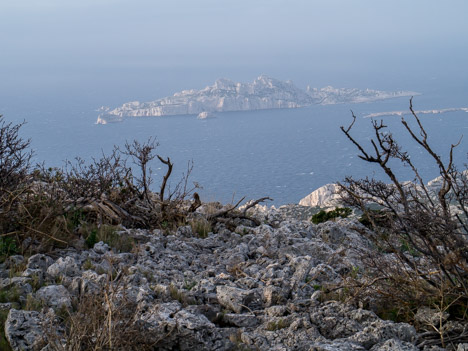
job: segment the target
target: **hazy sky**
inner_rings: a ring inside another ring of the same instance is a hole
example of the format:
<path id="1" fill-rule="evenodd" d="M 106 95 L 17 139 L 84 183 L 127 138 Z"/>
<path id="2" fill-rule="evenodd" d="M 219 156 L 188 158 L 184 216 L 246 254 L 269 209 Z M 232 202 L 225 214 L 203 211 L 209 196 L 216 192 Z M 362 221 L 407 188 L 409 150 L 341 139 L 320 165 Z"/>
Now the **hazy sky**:
<path id="1" fill-rule="evenodd" d="M 215 79 L 222 77 L 244 82 L 251 81 L 261 73 L 280 79 L 291 79 L 302 89 L 309 84 L 316 88 L 326 86 L 416 91 L 423 93 L 416 104 L 427 108 L 466 107 L 468 90 L 468 0 L 134 0 L 0 0 L 0 113 L 14 121 L 28 120 L 25 130 L 34 141 L 39 161 L 54 162 L 79 155 L 86 158 L 106 145 L 107 140 L 95 128 L 89 133 L 97 117 L 96 109 L 102 105 L 115 107 L 129 101 L 151 101 L 184 89 L 199 89 L 213 83 Z M 402 107 L 382 104 L 382 109 L 406 108 L 408 102 L 401 100 Z M 193 155 L 197 168 L 211 170 L 209 160 L 206 167 Z M 175 145 L 169 141 L 165 145 L 171 158 L 176 151 L 168 150 Z M 184 164 L 189 157 L 182 152 L 177 164 Z"/>
<path id="2" fill-rule="evenodd" d="M 318 85 L 337 82 L 344 86 L 353 84 L 359 78 L 370 81 L 380 74 L 389 79 L 423 73 L 429 76 L 467 76 L 466 63 L 468 59 L 468 1 L 464 0 L 355 0 L 166 0 L 1 0 L 0 5 L 0 73 L 6 82 L 12 86 L 23 84 L 18 72 L 31 76 L 45 75 L 54 84 L 49 72 L 64 72 L 69 75 L 105 69 L 137 70 L 141 72 L 158 68 L 199 70 L 192 80 L 199 80 L 203 75 L 203 69 L 217 67 L 213 76 L 238 75 L 232 79 L 252 80 L 256 74 L 271 73 L 282 79 L 295 79 L 301 84 L 315 77 Z M 206 81 L 200 82 L 201 87 L 214 78 L 206 73 Z"/>

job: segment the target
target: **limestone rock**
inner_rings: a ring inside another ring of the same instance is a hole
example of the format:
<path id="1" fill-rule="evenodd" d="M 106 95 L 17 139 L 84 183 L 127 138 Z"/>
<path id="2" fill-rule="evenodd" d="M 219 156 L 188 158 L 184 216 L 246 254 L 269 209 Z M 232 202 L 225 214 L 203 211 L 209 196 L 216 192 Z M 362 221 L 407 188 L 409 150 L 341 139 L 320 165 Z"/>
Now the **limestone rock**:
<path id="1" fill-rule="evenodd" d="M 46 272 L 49 266 L 54 262 L 52 258 L 43 254 L 35 254 L 28 259 L 27 269 L 39 269 L 44 272 Z"/>
<path id="2" fill-rule="evenodd" d="M 40 350 L 44 347 L 46 343 L 44 339 L 44 331 L 42 328 L 42 321 L 39 312 L 33 311 L 27 311 L 11 309 L 5 323 L 5 335 L 10 345 L 14 351 L 35 350 L 33 351 Z"/>
<path id="3" fill-rule="evenodd" d="M 46 305 L 55 309 L 56 308 L 64 307 L 69 308 L 71 307 L 71 297 L 69 292 L 64 286 L 60 285 L 48 285 L 50 286 L 45 286 L 39 289 L 36 293 L 36 298 L 42 301 Z"/>
<path id="4" fill-rule="evenodd" d="M 20 265 L 24 262 L 25 258 L 21 255 L 11 255 L 13 256 L 9 256 L 5 261 L 5 266 L 8 268 L 18 267 Z"/>
<path id="5" fill-rule="evenodd" d="M 369 350 L 374 351 L 418 351 L 419 349 L 411 343 L 403 341 L 396 339 L 389 339 L 384 342 L 375 345 Z"/>
<path id="6" fill-rule="evenodd" d="M 220 304 L 225 307 L 237 313 L 241 313 L 241 311 L 247 307 L 254 299 L 254 292 L 228 286 L 217 286 L 216 290 L 217 298 Z"/>
<path id="7" fill-rule="evenodd" d="M 388 321 L 377 320 L 367 325 L 365 324 L 364 329 L 351 337 L 350 340 L 360 344 L 367 348 L 370 348 L 375 345 L 394 338 L 400 341 L 407 342 L 413 342 L 416 338 L 416 330 L 411 326 L 405 323 L 395 323 Z"/>
<path id="8" fill-rule="evenodd" d="M 236 327 L 253 327 L 259 324 L 260 322 L 258 318 L 254 315 L 250 314 L 239 314 L 227 313 L 223 315 L 222 316 L 222 322 Z"/>
<path id="9" fill-rule="evenodd" d="M 139 314 L 139 322 L 141 326 L 146 332 L 149 339 L 154 341 L 158 348 L 162 350 L 170 350 L 174 349 L 186 351 L 193 350 L 218 350 L 222 351 L 231 349 L 232 345 L 217 329 L 215 325 L 206 318 L 205 315 L 197 313 L 188 309 L 183 309 L 179 303 L 172 302 L 169 303 L 154 305 L 149 309 Z"/>
<path id="10" fill-rule="evenodd" d="M 65 258 L 61 257 L 54 263 L 48 267 L 47 272 L 52 278 L 56 278 L 64 276 L 75 276 L 79 274 L 80 270 L 79 266 L 74 258 L 70 256 L 66 256 Z"/>
<path id="11" fill-rule="evenodd" d="M 98 254 L 104 254 L 109 251 L 111 250 L 111 249 L 108 244 L 105 243 L 101 241 L 94 245 L 93 250 Z"/>
<path id="12" fill-rule="evenodd" d="M 305 206 L 316 207 L 328 207 L 339 206 L 340 202 L 340 197 L 338 193 L 338 186 L 335 184 L 327 184 L 315 190 L 311 193 L 299 201 L 299 205 Z"/>
<path id="13" fill-rule="evenodd" d="M 438 326 L 440 322 L 444 322 L 448 319 L 449 315 L 448 313 L 444 311 L 442 312 L 438 310 L 425 307 L 420 307 L 417 311 L 414 318 L 417 323 L 426 328 L 432 330 L 432 326 Z"/>

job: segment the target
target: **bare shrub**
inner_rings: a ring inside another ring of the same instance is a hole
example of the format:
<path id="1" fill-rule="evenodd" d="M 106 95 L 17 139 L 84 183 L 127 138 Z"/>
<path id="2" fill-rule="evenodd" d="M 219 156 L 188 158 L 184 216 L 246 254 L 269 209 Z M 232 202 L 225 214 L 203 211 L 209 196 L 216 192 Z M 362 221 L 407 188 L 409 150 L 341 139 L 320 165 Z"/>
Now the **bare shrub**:
<path id="1" fill-rule="evenodd" d="M 173 164 L 170 158 L 164 158 L 156 154 L 157 142 L 154 137 L 143 143 L 136 141 L 126 143 L 123 150 L 117 147 L 108 155 L 103 154 L 100 158 L 94 159 L 89 163 L 80 158 L 66 162 L 63 168 L 48 168 L 43 165 L 38 165 L 32 170 L 30 163 L 32 153 L 29 148 L 29 140 L 21 139 L 19 132 L 24 123 L 15 125 L 4 121 L 0 115 L 0 231 L 0 258 L 16 253 L 48 251 L 58 246 L 62 247 L 73 244 L 83 233 L 83 228 L 99 228 L 104 225 L 123 225 L 127 227 L 152 228 L 161 228 L 164 224 L 171 223 L 171 227 L 185 222 L 190 205 L 186 199 L 198 185 L 190 186 L 188 180 L 194 164 L 189 163 L 187 171 L 172 190 L 170 186 Z M 151 187 L 154 181 L 150 163 L 156 158 L 168 167 L 159 187 L 159 194 L 153 193 Z M 134 172 L 130 166 L 130 162 L 138 168 Z"/>
<path id="2" fill-rule="evenodd" d="M 131 170 L 126 166 L 125 161 L 116 147 L 109 156 L 104 154 L 98 159 L 93 158 L 89 164 L 79 157 L 75 159 L 75 162 L 67 161 L 63 173 L 61 185 L 72 199 L 87 198 L 98 198 L 105 197 L 115 199 L 127 190 L 125 186 L 127 179 L 131 174 Z M 115 193 L 119 190 L 118 194 Z"/>
<path id="3" fill-rule="evenodd" d="M 0 119 L 0 126 L 0 228 L 2 232 L 0 239 L 0 258 L 16 253 L 26 253 L 45 252 L 70 245 L 82 245 L 79 240 L 82 236 L 89 247 L 98 239 L 102 228 L 120 226 L 149 229 L 159 228 L 169 232 L 179 226 L 189 224 L 198 214 L 194 213 L 202 204 L 200 197 L 194 191 L 199 188 L 199 184 L 189 182 L 193 167 L 193 162 L 189 161 L 186 169 L 178 183 L 170 180 L 173 175 L 174 165 L 170 157 L 163 157 L 155 152 L 159 144 L 153 137 L 142 143 L 138 141 L 126 142 L 124 148 L 115 147 L 110 154 L 93 159 L 89 163 L 80 158 L 66 162 L 62 168 L 47 168 L 43 163 L 31 170 L 30 161 L 32 153 L 29 149 L 29 142 L 19 138 L 19 130 L 23 124 L 15 125 L 7 123 Z M 261 198 L 247 205 L 242 213 L 236 209 L 243 199 L 236 204 L 225 208 L 214 214 L 209 214 L 206 219 L 212 228 L 219 222 L 234 228 L 238 220 L 249 220 L 255 224 L 259 224 L 256 220 L 245 215 L 248 209 L 270 198 Z M 155 179 L 152 169 L 153 161 L 159 162 L 165 166 L 159 186 L 153 190 Z M 187 200 L 193 193 L 193 201 Z"/>
<path id="4" fill-rule="evenodd" d="M 435 184 L 428 185 L 423 180 L 409 154 L 402 149 L 382 121 L 373 121 L 374 136 L 369 151 L 350 134 L 357 118 L 353 115 L 353 121 L 349 127 L 340 129 L 359 150 L 359 157 L 364 161 L 375 164 L 383 170 L 390 180 L 390 184 L 370 178 L 356 180 L 351 177 L 346 178 L 340 186 L 342 195 L 346 203 L 359 208 L 375 233 L 372 237 L 376 245 L 381 251 L 392 254 L 389 261 L 377 256 L 367 258 L 370 269 L 365 279 L 355 291 L 362 295 L 372 293 L 381 299 L 380 306 L 385 306 L 384 311 L 394 311 L 396 315 L 403 316 L 410 320 L 419 307 L 425 306 L 448 313 L 451 319 L 468 320 L 468 243 L 467 236 L 468 172 L 458 170 L 454 165 L 453 152 L 460 142 L 451 145 L 446 162 L 434 150 L 428 141 L 428 135 L 420 120 L 414 111 L 410 99 L 410 110 L 416 126 L 412 127 L 403 117 L 401 122 L 413 140 L 431 157 L 439 171 L 440 176 Z M 414 175 L 413 182 L 401 181 L 390 165 L 391 160 L 400 162 L 411 169 Z M 433 330 L 445 346 L 453 335 L 441 334 Z M 461 339 L 468 340 L 466 335 Z"/>
<path id="5" fill-rule="evenodd" d="M 27 190 L 28 176 L 30 168 L 30 162 L 33 152 L 29 149 L 30 141 L 20 137 L 19 132 L 24 123 L 17 124 L 7 123 L 0 114 L 0 229 L 4 236 L 15 230 L 14 218 L 14 214 L 18 200 L 22 193 Z"/>
<path id="6" fill-rule="evenodd" d="M 56 204 L 61 204 L 63 213 L 71 226 L 74 232 L 80 232 L 80 228 L 92 223 L 98 226 L 122 224 L 127 227 L 150 228 L 159 228 L 164 224 L 184 222 L 187 212 L 184 206 L 186 199 L 195 187 L 188 189 L 187 184 L 193 165 L 189 162 L 189 169 L 172 192 L 169 186 L 169 179 L 171 175 L 173 165 L 169 158 L 165 159 L 155 153 L 158 143 L 152 138 L 143 143 L 136 141 L 126 143 L 123 151 L 116 146 L 110 155 L 104 155 L 99 159 L 93 159 L 89 164 L 77 157 L 74 162 L 68 161 L 63 169 L 49 169 L 41 168 L 36 172 L 45 185 L 40 189 L 54 199 Z M 162 162 L 168 166 L 168 170 L 161 182 L 159 195 L 151 191 L 151 186 L 154 182 L 153 173 L 150 164 L 156 157 Z M 138 168 L 134 171 L 130 167 L 133 163 Z M 51 191 L 59 188 L 59 192 Z"/>
<path id="7" fill-rule="evenodd" d="M 151 138 L 142 144 L 135 139 L 132 143 L 126 142 L 123 153 L 132 158 L 133 162 L 138 166 L 141 173 L 141 177 L 134 177 L 133 179 L 136 184 L 136 188 L 140 194 L 140 198 L 146 200 L 150 205 L 152 202 L 150 195 L 150 186 L 152 182 L 152 171 L 149 167 L 149 162 L 158 156 L 154 152 L 159 144 L 154 138 Z"/>
<path id="8" fill-rule="evenodd" d="M 6 123 L 2 115 L 0 115 L 0 188 L 4 192 L 13 191 L 24 182 L 28 174 L 30 167 L 30 162 L 32 155 L 32 151 L 29 149 L 30 141 L 23 139 L 19 136 L 19 131 L 25 122 L 18 124 Z"/>
<path id="9" fill-rule="evenodd" d="M 149 339 L 137 322 L 135 316 L 137 305 L 125 296 L 116 292 L 123 290 L 109 282 L 102 290 L 96 293 L 88 293 L 80 297 L 75 303 L 75 309 L 72 311 L 64 310 L 58 321 L 64 328 L 58 328 L 54 325 L 50 325 L 47 331 L 47 337 L 50 349 L 57 351 L 106 350 L 155 350 L 155 345 Z"/>
<path id="10" fill-rule="evenodd" d="M 137 167 L 139 171 L 135 174 L 131 174 L 131 183 L 130 187 L 139 197 L 139 202 L 134 201 L 136 211 L 147 227 L 166 227 L 170 224 L 176 226 L 184 222 L 189 211 L 186 205 L 186 200 L 195 190 L 199 188 L 198 184 L 189 185 L 189 179 L 193 169 L 193 162 L 188 161 L 186 172 L 182 174 L 181 178 L 172 189 L 168 181 L 172 175 L 174 165 L 169 157 L 165 158 L 154 152 L 159 145 L 152 137 L 145 142 L 143 143 L 136 141 L 132 143 L 126 143 L 124 151 L 121 152 L 130 158 Z M 166 173 L 164 174 L 159 187 L 159 193 L 154 193 L 150 191 L 150 187 L 154 182 L 152 169 L 149 163 L 156 158 L 167 167 Z"/>

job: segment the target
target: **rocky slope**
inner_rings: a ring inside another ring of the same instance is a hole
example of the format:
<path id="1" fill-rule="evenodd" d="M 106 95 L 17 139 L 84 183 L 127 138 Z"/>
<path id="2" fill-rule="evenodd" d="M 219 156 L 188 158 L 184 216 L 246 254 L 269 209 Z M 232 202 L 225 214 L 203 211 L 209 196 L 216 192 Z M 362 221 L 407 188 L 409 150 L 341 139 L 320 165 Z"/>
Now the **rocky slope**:
<path id="1" fill-rule="evenodd" d="M 81 296 L 104 289 L 113 301 L 108 303 L 124 309 L 123 299 L 131 307 L 131 322 L 157 350 L 291 350 L 328 351 L 337 350 L 408 351 L 417 350 L 418 335 L 413 327 L 407 324 L 381 320 L 373 312 L 323 298 L 322 285 L 340 283 L 363 265 L 361 259 L 362 253 L 375 249 L 363 235 L 367 229 L 354 220 L 342 220 L 315 225 L 307 220 L 309 208 L 290 204 L 277 209 L 258 206 L 251 214 L 263 224 L 253 227 L 249 221 L 239 220 L 236 228 L 230 230 L 220 224 L 205 238 L 199 238 L 189 225 L 180 227 L 174 232 L 131 230 L 122 229 L 119 235 L 133 238 L 135 244 L 131 252 L 119 252 L 101 241 L 88 250 L 67 249 L 50 256 L 38 254 L 31 257 L 12 256 L 0 268 L 2 291 L 14 289 L 19 294 L 18 303 L 0 303 L 0 310 L 9 311 L 5 326 L 5 334 L 13 350 L 56 350 L 57 337 L 65 350 L 70 340 L 60 339 L 61 328 L 58 319 L 61 309 L 76 305 Z M 27 301 L 35 301 L 35 311 L 26 310 Z M 202 213 L 206 207 L 202 206 L 198 211 Z"/>
<path id="2" fill-rule="evenodd" d="M 172 96 L 149 102 L 142 103 L 137 101 L 125 103 L 120 107 L 113 109 L 101 107 L 102 113 L 98 116 L 97 124 L 105 124 L 109 122 L 117 122 L 126 117 L 161 116 L 210 113 L 229 111 L 243 111 L 265 109 L 288 108 L 295 108 L 307 106 L 314 104 L 359 103 L 404 96 L 411 96 L 418 93 L 404 91 L 394 92 L 387 92 L 374 90 L 340 89 L 329 87 L 321 89 L 312 89 L 308 87 L 306 91 L 298 88 L 290 81 L 284 82 L 262 75 L 250 83 L 236 83 L 227 79 L 218 79 L 213 85 L 200 90 L 185 90 Z"/>

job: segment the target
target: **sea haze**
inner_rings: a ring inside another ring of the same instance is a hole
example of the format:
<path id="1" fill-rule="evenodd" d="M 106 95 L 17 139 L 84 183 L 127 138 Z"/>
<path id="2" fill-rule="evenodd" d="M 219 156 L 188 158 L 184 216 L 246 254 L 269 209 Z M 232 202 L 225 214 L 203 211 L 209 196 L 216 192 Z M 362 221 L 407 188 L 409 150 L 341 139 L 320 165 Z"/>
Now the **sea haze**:
<path id="1" fill-rule="evenodd" d="M 407 97 L 365 104 L 317 106 L 298 109 L 270 110 L 218 113 L 215 119 L 199 120 L 194 116 L 180 116 L 129 118 L 120 123 L 101 125 L 94 124 L 99 113 L 93 110 L 100 105 L 87 94 L 86 89 L 82 86 L 81 99 L 79 91 L 70 98 L 70 94 L 44 90 L 44 99 L 28 100 L 22 104 L 14 100 L 2 101 L 2 112 L 9 121 L 28 120 L 22 135 L 31 138 L 37 163 L 43 161 L 50 166 L 62 166 L 64 160 L 79 156 L 88 160 L 110 151 L 114 145 L 124 145 L 126 139 L 144 141 L 151 137 L 156 137 L 160 144 L 157 153 L 171 157 L 175 164 L 174 183 L 186 169 L 187 163 L 193 159 L 194 167 L 191 179 L 203 185 L 202 200 L 230 202 L 244 196 L 251 198 L 266 196 L 273 197 L 275 205 L 295 203 L 315 189 L 325 184 L 341 180 L 348 175 L 358 177 L 373 176 L 385 178 L 375 168 L 368 165 L 358 158 L 356 149 L 339 130 L 340 125 L 346 125 L 352 121 L 350 109 L 359 117 L 353 132 L 360 141 L 367 142 L 372 133 L 370 120 L 361 117 L 370 113 L 404 110 L 408 108 L 409 102 Z M 460 135 L 468 133 L 467 112 L 452 112 L 439 115 L 425 115 L 421 118 L 430 135 L 430 140 L 440 154 L 446 155 L 450 143 L 458 141 Z M 415 109 L 437 109 L 464 106 L 465 91 L 448 87 L 442 92 L 425 87 L 408 87 L 424 94 L 414 98 Z M 397 137 L 413 155 L 425 178 L 429 180 L 437 175 L 435 167 L 415 143 L 410 141 L 400 124 L 400 116 L 383 117 Z M 461 163 L 466 161 L 467 144 L 463 140 L 456 153 L 456 159 Z M 152 165 L 157 179 L 161 178 L 164 170 L 156 160 Z M 402 179 L 411 179 L 410 170 L 397 166 Z M 130 99 L 121 96 L 114 102 L 110 96 L 104 103 L 113 102 L 117 105 Z M 180 86 L 177 90 L 191 88 Z M 159 97 L 165 96 L 163 91 Z"/>
<path id="2" fill-rule="evenodd" d="M 32 140 L 36 161 L 60 167 L 64 160 L 79 156 L 88 160 L 136 138 L 142 141 L 154 135 L 160 142 L 159 153 L 175 160 L 175 179 L 182 174 L 188 161 L 194 161 L 192 179 L 203 185 L 202 199 L 228 202 L 241 197 L 253 198 L 269 195 L 276 205 L 298 201 L 316 188 L 341 179 L 346 175 L 374 176 L 374 169 L 359 159 L 355 148 L 338 129 L 351 121 L 351 108 L 359 118 L 354 131 L 359 139 L 366 142 L 372 132 L 369 120 L 361 117 L 374 113 L 407 110 L 410 101 L 406 98 L 356 105 L 316 106 L 301 109 L 219 113 L 216 118 L 204 121 L 192 116 L 128 119 L 118 125 L 95 125 L 101 106 L 117 107 L 129 101 L 153 101 L 187 89 L 202 89 L 222 77 L 237 82 L 249 82 L 263 74 L 283 81 L 290 80 L 299 88 L 328 86 L 389 91 L 413 91 L 422 93 L 413 100 L 416 110 L 459 108 L 468 107 L 468 48 L 466 44 L 468 4 L 467 0 L 453 0 L 449 5 L 436 0 L 351 1 L 271 0 L 247 1 L 192 0 L 160 1 L 85 0 L 77 1 L 49 0 L 23 0 L 19 1 L 0 1 L 0 112 L 7 120 L 16 123 L 27 120 L 21 135 Z M 460 112 L 421 116 L 439 153 L 445 156 L 450 144 L 466 133 L 468 113 Z M 408 139 L 400 125 L 398 116 L 384 116 L 385 120 L 414 155 L 427 179 L 437 176 L 435 168 Z M 466 161 L 467 141 L 463 140 L 457 151 L 456 159 L 460 164 Z M 403 179 L 411 178 L 408 169 L 399 169 Z M 160 178 L 163 171 L 156 161 L 153 167 Z"/>

